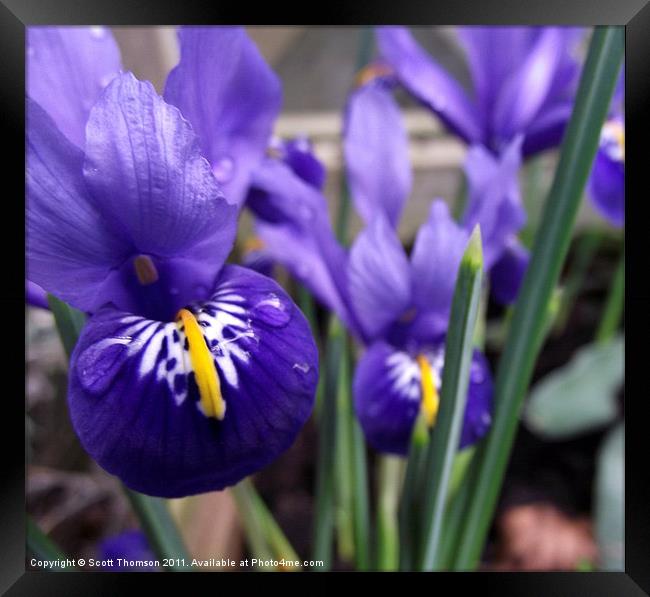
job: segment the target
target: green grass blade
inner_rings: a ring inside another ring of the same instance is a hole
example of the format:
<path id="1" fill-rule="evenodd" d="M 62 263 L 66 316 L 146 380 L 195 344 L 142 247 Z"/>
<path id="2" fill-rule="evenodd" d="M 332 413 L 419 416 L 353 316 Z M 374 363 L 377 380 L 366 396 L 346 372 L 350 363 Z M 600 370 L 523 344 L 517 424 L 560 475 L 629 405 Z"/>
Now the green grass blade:
<path id="1" fill-rule="evenodd" d="M 43 533 L 31 516 L 27 516 L 27 532 L 26 536 L 27 544 L 27 549 L 30 554 L 39 559 L 52 561 L 57 560 L 65 560 L 69 558 L 48 536 Z M 52 568 L 56 571 L 68 571 L 72 569 L 70 566 L 63 568 Z"/>
<path id="2" fill-rule="evenodd" d="M 620 27 L 595 27 L 577 94 L 575 105 L 562 146 L 558 166 L 534 245 L 528 270 L 514 312 L 505 348 L 500 360 L 495 386 L 495 410 L 492 428 L 486 440 L 478 478 L 473 488 L 455 568 L 461 570 L 474 569 L 479 560 L 494 511 L 513 443 L 523 399 L 532 374 L 534 363 L 546 331 L 546 313 L 569 246 L 576 214 L 598 145 L 601 128 L 606 117 L 624 52 L 624 29 Z"/>
<path id="3" fill-rule="evenodd" d="M 319 430 L 315 503 L 314 538 L 313 560 L 322 560 L 324 565 L 315 569 L 319 571 L 328 571 L 332 564 L 332 550 L 334 517 L 334 486 L 336 471 L 336 428 L 338 379 L 345 339 L 341 324 L 335 317 L 331 317 L 327 339 L 321 407 L 318 420 L 318 432 Z"/>
<path id="4" fill-rule="evenodd" d="M 168 509 L 165 499 L 148 496 L 132 490 L 124 486 L 123 488 L 139 520 L 141 526 L 147 537 L 150 547 L 159 559 L 168 558 L 174 560 L 185 559 L 185 566 L 176 564 L 166 569 L 173 571 L 182 571 L 189 568 L 191 560 L 181 537 Z"/>
<path id="5" fill-rule="evenodd" d="M 421 518 L 422 532 L 422 550 L 418 568 L 431 571 L 438 556 L 443 517 L 447 501 L 449 483 L 453 465 L 458 449 L 467 396 L 473 350 L 473 341 L 481 294 L 483 263 L 480 231 L 477 226 L 472 235 L 460 264 L 451 310 L 450 323 L 446 340 L 439 413 L 429 444 L 424 471 L 424 497 Z"/>
<path id="6" fill-rule="evenodd" d="M 366 571 L 370 569 L 371 558 L 370 547 L 370 535 L 368 481 L 365 439 L 359 423 L 353 415 L 351 419 L 352 428 L 353 490 L 353 511 L 356 570 L 361 571 Z"/>
<path id="7" fill-rule="evenodd" d="M 602 317 L 596 335 L 596 340 L 598 343 L 605 344 L 614 336 L 617 330 L 622 316 L 625 296 L 624 286 L 625 282 L 624 269 L 624 253 L 621 257 L 615 273 Z"/>
<path id="8" fill-rule="evenodd" d="M 377 570 L 384 571 L 396 571 L 399 567 L 399 551 L 398 504 L 403 480 L 404 463 L 401 457 L 382 455 L 379 460 L 377 522 Z"/>
<path id="9" fill-rule="evenodd" d="M 54 316 L 57 329 L 66 353 L 69 359 L 87 318 L 84 313 L 68 305 L 51 294 L 47 294 L 47 298 L 50 309 Z"/>

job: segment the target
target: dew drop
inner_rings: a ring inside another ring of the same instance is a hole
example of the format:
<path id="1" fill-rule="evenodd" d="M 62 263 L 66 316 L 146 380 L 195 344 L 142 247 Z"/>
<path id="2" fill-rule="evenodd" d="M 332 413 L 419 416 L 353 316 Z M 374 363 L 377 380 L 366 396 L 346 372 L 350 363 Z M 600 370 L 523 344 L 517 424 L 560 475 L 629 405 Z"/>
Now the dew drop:
<path id="1" fill-rule="evenodd" d="M 292 367 L 295 370 L 297 370 L 304 374 L 308 374 L 311 369 L 310 365 L 306 363 L 294 363 Z"/>
<path id="2" fill-rule="evenodd" d="M 91 36 L 95 39 L 99 40 L 103 39 L 106 35 L 106 31 L 105 27 L 99 26 L 94 26 L 90 28 L 90 30 Z"/>
<path id="3" fill-rule="evenodd" d="M 218 182 L 224 184 L 232 180 L 235 170 L 235 164 L 232 158 L 225 156 L 216 161 L 213 169 L 213 173 Z"/>

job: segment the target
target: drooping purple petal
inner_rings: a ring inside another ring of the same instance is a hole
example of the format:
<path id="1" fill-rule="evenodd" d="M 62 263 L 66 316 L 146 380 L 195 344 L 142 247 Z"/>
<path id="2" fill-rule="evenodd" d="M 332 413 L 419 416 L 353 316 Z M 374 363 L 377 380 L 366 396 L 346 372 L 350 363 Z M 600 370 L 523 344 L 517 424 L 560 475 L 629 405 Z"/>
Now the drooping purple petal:
<path id="1" fill-rule="evenodd" d="M 98 555 L 100 560 L 110 562 L 113 564 L 104 566 L 104 570 L 113 572 L 136 571 L 148 572 L 160 570 L 155 565 L 141 564 L 132 566 L 127 563 L 132 561 L 143 562 L 155 562 L 156 558 L 148 543 L 147 539 L 143 532 L 138 530 L 131 530 L 106 538 L 101 542 Z"/>
<path id="2" fill-rule="evenodd" d="M 80 148 L 85 146 L 85 128 L 91 108 L 104 88 L 121 70 L 120 52 L 110 31 L 104 27 L 27 27 L 27 94 L 45 109 L 68 139 Z"/>
<path id="3" fill-rule="evenodd" d="M 261 161 L 270 139 L 272 126 L 281 106 L 281 90 L 280 83 L 242 27 L 207 27 L 182 27 L 179 32 L 181 51 L 180 63 L 170 72 L 165 89 L 165 99 L 179 108 L 198 134 L 203 153 L 209 160 L 229 202 L 240 206 L 245 197 L 252 171 Z"/>
<path id="4" fill-rule="evenodd" d="M 563 54 L 564 46 L 560 31 L 555 28 L 543 28 L 529 52 L 516 70 L 512 72 L 503 85 L 496 100 L 492 117 L 492 131 L 502 139 L 508 140 L 527 128 L 538 114 L 545 101 L 547 100 Z"/>
<path id="5" fill-rule="evenodd" d="M 175 323 L 156 322 L 107 307 L 94 315 L 86 325 L 72 356 L 69 400 L 72 423 L 86 450 L 101 466 L 135 490 L 151 495 L 177 497 L 225 488 L 269 463 L 290 446 L 311 412 L 318 375 L 318 355 L 306 320 L 282 289 L 272 280 L 244 268 L 225 265 L 210 300 L 190 306 L 198 321 L 217 368 L 226 409 L 223 420 L 206 417 L 202 412 L 182 328 Z"/>
<path id="6" fill-rule="evenodd" d="M 357 211 L 366 223 L 370 224 L 378 213 L 383 213 L 392 226 L 396 227 L 412 185 L 412 172 L 409 158 L 408 139 L 399 108 L 392 95 L 381 81 L 376 80 L 355 90 L 348 99 L 344 127 L 344 153 L 351 196 Z"/>
<path id="7" fill-rule="evenodd" d="M 527 157 L 558 146 L 562 141 L 565 130 L 573 109 L 573 100 L 567 100 L 559 102 L 551 108 L 546 109 L 535 118 L 526 131 L 522 149 L 523 156 Z"/>
<path id="8" fill-rule="evenodd" d="M 513 237 L 490 270 L 490 291 L 494 299 L 502 305 L 509 305 L 515 301 L 522 283 L 529 261 L 529 253 L 521 244 L 517 239 Z"/>
<path id="9" fill-rule="evenodd" d="M 400 81 L 413 95 L 435 112 L 448 127 L 467 142 L 482 142 L 483 133 L 477 109 L 461 86 L 420 47 L 405 27 L 379 27 L 377 31 L 377 40 L 381 56 L 395 70 Z"/>
<path id="10" fill-rule="evenodd" d="M 367 440 L 376 450 L 405 456 L 408 452 L 413 425 L 421 407 L 422 395 L 420 366 L 412 353 L 396 349 L 384 342 L 380 341 L 371 345 L 358 363 L 353 383 L 355 411 Z M 470 381 L 459 449 L 469 446 L 485 435 L 491 423 L 493 395 L 493 382 L 487 361 L 480 352 L 474 350 L 470 372 Z M 440 344 L 418 352 L 429 362 L 439 395 L 444 359 L 444 347 Z M 434 424 L 431 433 L 437 432 Z"/>
<path id="11" fill-rule="evenodd" d="M 348 279 L 351 303 L 367 337 L 374 338 L 389 324 L 405 312 L 411 304 L 412 296 L 412 286 L 410 266 L 407 257 L 395 232 L 382 213 L 376 215 L 374 220 L 357 238 L 351 248 L 348 265 Z"/>
<path id="12" fill-rule="evenodd" d="M 454 222 L 444 201 L 436 199 L 431 206 L 428 219 L 421 227 L 417 235 L 411 257 L 412 268 L 414 305 L 416 309 L 413 331 L 417 334 L 425 334 L 430 338 L 446 331 L 458 269 L 469 236 L 467 231 Z"/>
<path id="13" fill-rule="evenodd" d="M 29 279 L 61 299 L 82 310 L 92 310 L 100 298 L 101 288 L 112 268 L 118 266 L 129 254 L 129 246 L 119 235 L 108 229 L 99 210 L 91 200 L 82 173 L 83 153 L 63 136 L 52 120 L 37 103 L 27 100 L 27 132 L 26 147 L 27 157 L 26 180 L 26 245 L 27 271 Z"/>
<path id="14" fill-rule="evenodd" d="M 26 280 L 25 299 L 27 304 L 44 309 L 49 309 L 49 305 L 47 299 L 47 293 L 43 288 L 33 282 Z"/>
<path id="15" fill-rule="evenodd" d="M 397 351 L 387 343 L 380 341 L 372 344 L 357 363 L 353 383 L 353 388 L 355 412 L 367 440 L 373 448 L 379 451 L 407 455 L 412 428 L 420 408 L 421 395 L 420 382 L 420 371 L 416 361 L 406 352 Z"/>
<path id="16" fill-rule="evenodd" d="M 480 223 L 485 267 L 489 269 L 499 257 L 512 236 L 525 224 L 526 215 L 521 202 L 518 179 L 518 175 L 521 164 L 521 151 L 522 137 L 518 136 L 506 147 L 502 156 L 494 157 L 484 146 L 473 146 L 468 152 L 464 167 L 468 182 L 468 205 L 462 221 L 465 228 L 470 231 Z"/>
<path id="17" fill-rule="evenodd" d="M 225 200 L 207 162 L 200 152 L 196 136 L 177 108 L 167 104 L 158 96 L 150 83 L 138 81 L 131 73 L 125 73 L 113 81 L 92 110 L 88 124 L 84 174 L 98 208 L 108 223 L 128 239 L 138 253 L 155 255 L 163 258 L 188 256 L 202 260 L 205 268 L 216 274 L 230 251 L 234 240 L 237 210 Z"/>

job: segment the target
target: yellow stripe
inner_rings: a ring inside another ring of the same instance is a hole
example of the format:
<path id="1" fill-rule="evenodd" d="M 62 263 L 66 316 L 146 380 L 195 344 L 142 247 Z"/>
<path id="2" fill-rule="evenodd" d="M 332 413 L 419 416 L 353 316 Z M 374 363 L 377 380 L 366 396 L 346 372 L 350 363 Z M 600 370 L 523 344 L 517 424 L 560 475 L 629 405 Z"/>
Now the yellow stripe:
<path id="1" fill-rule="evenodd" d="M 420 368 L 421 376 L 421 389 L 422 397 L 420 407 L 425 416 L 427 424 L 430 429 L 435 423 L 439 406 L 439 398 L 431 366 L 427 360 L 423 355 L 418 355 L 416 360 Z"/>
<path id="2" fill-rule="evenodd" d="M 207 345 L 201 329 L 194 315 L 188 309 L 180 309 L 175 320 L 182 322 L 185 334 L 188 340 L 191 365 L 194 372 L 197 385 L 199 390 L 201 407 L 205 415 L 222 421 L 225 415 L 226 404 L 221 393 L 219 378 L 212 355 Z"/>

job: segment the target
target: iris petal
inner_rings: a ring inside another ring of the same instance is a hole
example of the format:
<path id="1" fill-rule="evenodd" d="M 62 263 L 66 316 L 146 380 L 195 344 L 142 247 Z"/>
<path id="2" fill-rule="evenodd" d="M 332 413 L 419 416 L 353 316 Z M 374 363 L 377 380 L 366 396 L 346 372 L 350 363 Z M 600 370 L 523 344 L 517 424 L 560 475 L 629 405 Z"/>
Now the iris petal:
<path id="1" fill-rule="evenodd" d="M 469 202 L 462 222 L 466 229 L 471 230 L 480 223 L 485 266 L 488 270 L 499 257 L 510 239 L 525 224 L 526 214 L 521 201 L 518 178 L 521 161 L 522 136 L 517 136 L 504 150 L 500 156 L 494 157 L 484 146 L 474 146 L 469 150 L 464 166 L 468 182 Z"/>
<path id="2" fill-rule="evenodd" d="M 358 212 L 367 224 L 371 223 L 375 215 L 381 211 L 393 227 L 397 226 L 403 207 L 412 187 L 412 172 L 409 158 L 408 139 L 399 108 L 388 89 L 379 81 L 374 81 L 354 91 L 348 101 L 345 118 L 344 145 L 345 159 L 352 198 Z"/>
<path id="3" fill-rule="evenodd" d="M 428 220 L 422 225 L 417 235 L 411 257 L 413 273 L 413 289 L 415 306 L 417 310 L 417 316 L 412 325 L 413 335 L 422 338 L 433 338 L 446 331 L 459 264 L 467 242 L 468 232 L 454 222 L 444 201 L 436 200 L 431 206 Z"/>
<path id="4" fill-rule="evenodd" d="M 375 216 L 375 220 L 358 236 L 350 252 L 348 268 L 348 276 L 351 302 L 358 318 L 368 338 L 372 338 L 382 331 L 389 323 L 398 318 L 410 307 L 412 298 L 412 286 L 409 263 L 397 235 L 384 216 L 380 213 Z"/>
<path id="5" fill-rule="evenodd" d="M 108 471 L 120 477 L 130 488 L 152 495 L 174 497 L 221 489 L 260 469 L 288 448 L 311 412 L 318 375 L 317 352 L 305 318 L 275 282 L 245 268 L 226 265 L 209 300 L 189 306 L 198 321 L 215 362 L 227 410 L 222 421 L 205 416 L 199 407 L 199 397 L 183 332 L 175 322 L 166 323 L 149 320 L 107 307 L 95 314 L 84 329 L 72 358 L 69 399 L 72 422 L 86 450 Z"/>
<path id="6" fill-rule="evenodd" d="M 398 350 L 383 341 L 372 344 L 359 362 L 355 373 L 354 390 L 355 410 L 367 440 L 378 451 L 404 455 L 408 453 L 412 429 L 422 402 L 421 369 L 416 358 L 409 352 Z M 474 351 L 470 372 L 470 382 L 459 448 L 464 448 L 476 442 L 488 432 L 491 420 L 493 384 L 487 361 L 480 352 Z M 440 385 L 444 356 L 441 344 L 434 348 L 422 351 L 434 374 L 436 385 Z"/>
<path id="7" fill-rule="evenodd" d="M 78 148 L 65 138 L 45 111 L 32 100 L 27 100 L 27 119 L 26 218 L 27 224 L 26 245 L 27 267 L 29 279 L 79 309 L 91 311 L 102 298 L 102 287 L 113 268 L 118 266 L 128 255 L 129 246 L 119 235 L 107 228 L 100 212 L 91 200 L 82 174 L 83 154 Z"/>
<path id="8" fill-rule="evenodd" d="M 229 202 L 239 206 L 244 200 L 252 171 L 261 161 L 270 139 L 273 124 L 281 106 L 281 89 L 279 79 L 266 63 L 254 44 L 241 27 L 183 27 L 179 32 L 181 51 L 180 63 L 170 72 L 165 89 L 165 99 L 179 108 L 198 134 L 203 152 L 212 165 Z"/>
<path id="9" fill-rule="evenodd" d="M 457 82 L 420 47 L 407 29 L 403 27 L 380 27 L 377 31 L 377 39 L 381 56 L 394 68 L 401 83 L 417 98 L 437 114 L 447 126 L 467 142 L 482 142 L 483 133 L 476 109 L 464 90 Z"/>
<path id="10" fill-rule="evenodd" d="M 201 156 L 197 139 L 189 124 L 175 107 L 168 105 L 159 97 L 150 83 L 138 81 L 131 73 L 125 73 L 113 81 L 92 110 L 87 128 L 86 160 L 83 171 L 96 203 L 106 221 L 128 238 L 139 253 L 169 257 L 192 253 L 194 258 L 202 259 L 211 266 L 215 275 L 233 246 L 235 232 L 236 209 L 226 202 L 206 160 Z"/>
<path id="11" fill-rule="evenodd" d="M 82 149 L 85 142 L 85 128 L 91 108 L 107 84 L 118 74 L 121 68 L 120 52 L 110 30 L 104 27 L 29 27 L 27 33 L 27 94 L 42 106 L 69 140 Z"/>

